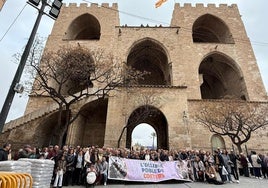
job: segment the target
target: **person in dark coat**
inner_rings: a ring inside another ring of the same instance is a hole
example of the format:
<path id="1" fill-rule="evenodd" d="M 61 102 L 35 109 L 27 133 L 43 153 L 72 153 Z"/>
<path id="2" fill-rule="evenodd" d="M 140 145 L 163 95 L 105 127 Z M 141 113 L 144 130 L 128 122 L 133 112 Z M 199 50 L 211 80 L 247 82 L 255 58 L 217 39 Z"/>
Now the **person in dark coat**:
<path id="1" fill-rule="evenodd" d="M 31 155 L 35 153 L 34 152 L 31 148 L 31 146 L 27 144 L 27 145 L 24 146 L 24 149 L 20 150 L 18 156 L 19 160 L 21 158 L 30 158 Z"/>
<path id="2" fill-rule="evenodd" d="M 2 146 L 4 147 L 0 149 L 0 161 L 7 161 L 8 159 L 9 150 L 11 149 L 11 144 L 7 143 Z"/>
<path id="3" fill-rule="evenodd" d="M 75 169 L 75 160 L 74 149 L 70 148 L 68 151 L 66 158 L 66 173 L 65 173 L 63 178 L 64 180 L 63 179 L 64 183 L 64 186 L 73 185 L 74 185 L 73 178 L 73 173 Z"/>
<path id="4" fill-rule="evenodd" d="M 222 182 L 226 182 L 227 181 L 227 177 L 226 176 L 222 174 L 222 169 L 224 165 L 224 163 L 222 155 L 220 151 L 219 150 L 215 150 L 214 153 L 215 153 L 214 155 L 214 159 L 217 171 L 218 171 Z"/>
<path id="5" fill-rule="evenodd" d="M 239 177 L 237 169 L 237 164 L 238 156 L 236 155 L 235 154 L 233 150 L 232 149 L 229 155 L 229 156 L 231 163 L 231 173 L 234 177 L 237 182 L 239 182 Z"/>
<path id="6" fill-rule="evenodd" d="M 166 150 L 162 150 L 164 151 L 161 151 L 160 156 L 160 161 L 169 161 L 168 155 Z"/>
<path id="7" fill-rule="evenodd" d="M 75 156 L 75 160 L 74 164 L 75 168 L 73 175 L 73 183 L 77 185 L 81 185 L 82 183 L 82 173 L 84 166 L 84 154 L 82 150 L 80 149 L 78 153 Z"/>
<path id="8" fill-rule="evenodd" d="M 249 177 L 248 165 L 248 161 L 246 157 L 243 153 L 240 153 L 239 158 L 241 164 L 243 169 L 243 173 L 245 177 Z"/>

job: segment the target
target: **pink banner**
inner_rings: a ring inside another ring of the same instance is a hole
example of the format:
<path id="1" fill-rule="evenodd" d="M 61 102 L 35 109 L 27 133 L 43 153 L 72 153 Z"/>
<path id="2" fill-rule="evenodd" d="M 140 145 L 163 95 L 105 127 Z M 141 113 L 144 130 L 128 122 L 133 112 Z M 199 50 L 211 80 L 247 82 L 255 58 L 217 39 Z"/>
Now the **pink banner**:
<path id="1" fill-rule="evenodd" d="M 177 180 L 182 180 L 189 181 L 188 176 L 187 161 L 168 161 L 164 162 L 158 161 L 152 161 L 140 160 L 128 159 L 111 156 L 109 159 L 109 165 L 108 178 L 111 179 L 130 181 L 139 181 L 152 182 L 156 182 L 174 179 Z"/>

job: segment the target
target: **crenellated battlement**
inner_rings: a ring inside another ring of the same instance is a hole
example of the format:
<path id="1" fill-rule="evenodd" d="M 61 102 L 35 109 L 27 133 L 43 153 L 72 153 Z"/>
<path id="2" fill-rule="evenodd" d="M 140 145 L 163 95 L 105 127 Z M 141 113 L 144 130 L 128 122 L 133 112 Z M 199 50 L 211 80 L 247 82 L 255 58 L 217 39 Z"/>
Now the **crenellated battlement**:
<path id="1" fill-rule="evenodd" d="M 194 5 L 193 5 L 190 3 L 185 3 L 182 5 L 179 4 L 181 3 L 176 3 L 175 5 L 175 9 L 188 8 L 195 8 L 193 9 L 200 8 L 217 8 L 224 9 L 233 8 L 237 8 L 237 5 L 235 4 L 228 5 L 226 4 L 219 4 L 218 6 L 215 4 L 209 4 L 205 5 L 202 3 L 198 3 Z"/>
<path id="2" fill-rule="evenodd" d="M 187 28 L 191 28 L 195 21 L 201 16 L 208 14 L 212 15 L 221 20 L 225 20 L 225 24 L 229 25 L 234 21 L 229 19 L 231 18 L 235 18 L 239 20 L 241 16 L 240 16 L 238 8 L 236 4 L 227 5 L 227 4 L 210 4 L 196 3 L 198 4 L 184 3 L 185 4 L 175 3 L 171 22 L 171 26 L 182 26 Z"/>
<path id="3" fill-rule="evenodd" d="M 82 7 L 91 8 L 100 8 L 104 7 L 105 8 L 118 9 L 118 4 L 116 3 L 112 3 L 111 7 L 109 3 L 96 4 L 98 3 L 81 3 L 79 4 L 75 3 L 71 3 L 67 4 L 65 3 L 64 2 L 63 7 L 68 8 L 84 8 Z"/>

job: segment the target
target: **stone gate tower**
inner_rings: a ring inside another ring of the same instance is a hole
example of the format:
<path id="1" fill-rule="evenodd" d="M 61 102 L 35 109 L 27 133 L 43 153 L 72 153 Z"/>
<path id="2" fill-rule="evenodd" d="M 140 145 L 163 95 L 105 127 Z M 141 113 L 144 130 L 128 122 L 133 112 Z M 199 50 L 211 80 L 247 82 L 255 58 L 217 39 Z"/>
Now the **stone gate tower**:
<path id="1" fill-rule="evenodd" d="M 154 26 L 120 26 L 119 16 L 117 4 L 104 4 L 100 5 L 92 4 L 70 4 L 61 8 L 61 13 L 56 21 L 51 34 L 48 39 L 45 50 L 53 49 L 54 50 L 64 45 L 82 45 L 92 49 L 101 48 L 111 52 L 129 65 L 138 69 L 152 73 L 137 85 L 130 88 L 131 92 L 126 89 L 122 89 L 113 96 L 101 101 L 93 100 L 89 98 L 84 99 L 73 106 L 72 110 L 82 114 L 71 126 L 66 136 L 66 143 L 73 145 L 81 145 L 96 144 L 100 146 L 123 147 L 130 147 L 132 130 L 140 123 L 148 123 L 156 130 L 158 148 L 191 148 L 195 149 L 202 148 L 206 149 L 217 146 L 224 147 L 230 147 L 231 143 L 228 139 L 213 135 L 193 120 L 192 114 L 196 113 L 196 108 L 202 103 L 216 103 L 225 99 L 238 99 L 255 102 L 268 102 L 265 90 L 251 45 L 246 33 L 237 5 L 234 4 L 230 6 L 222 4 L 217 7 L 213 4 L 204 5 L 199 3 L 194 6 L 190 4 L 175 4 L 170 26 L 166 27 L 160 25 Z M 20 129 L 30 128 L 31 132 L 20 136 L 21 142 L 26 142 L 34 136 L 36 145 L 46 145 L 50 144 L 51 131 L 56 121 L 57 109 L 55 104 L 46 97 L 31 96 L 28 103 L 25 116 L 9 123 L 5 127 L 5 138 L 11 140 L 18 136 Z M 261 144 L 267 152 L 267 135 L 260 135 L 264 137 L 256 142 L 257 136 L 253 138 L 248 147 L 260 149 Z M 135 112 L 144 110 L 149 109 L 151 113 L 144 119 L 136 124 L 130 123 L 134 116 Z"/>

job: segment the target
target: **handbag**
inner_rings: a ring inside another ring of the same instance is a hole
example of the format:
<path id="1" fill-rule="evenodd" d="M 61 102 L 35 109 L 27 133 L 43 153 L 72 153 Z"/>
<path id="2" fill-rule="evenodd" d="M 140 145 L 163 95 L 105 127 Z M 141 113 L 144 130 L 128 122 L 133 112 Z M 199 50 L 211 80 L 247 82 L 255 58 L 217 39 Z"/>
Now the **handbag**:
<path id="1" fill-rule="evenodd" d="M 261 164 L 262 160 L 258 157 L 257 159 L 257 163 L 260 164 Z"/>
<path id="2" fill-rule="evenodd" d="M 228 164 L 232 167 L 234 167 L 234 163 L 230 160 L 229 159 Z"/>
<path id="3" fill-rule="evenodd" d="M 222 166 L 222 175 L 228 175 L 228 172 L 224 166 Z"/>

